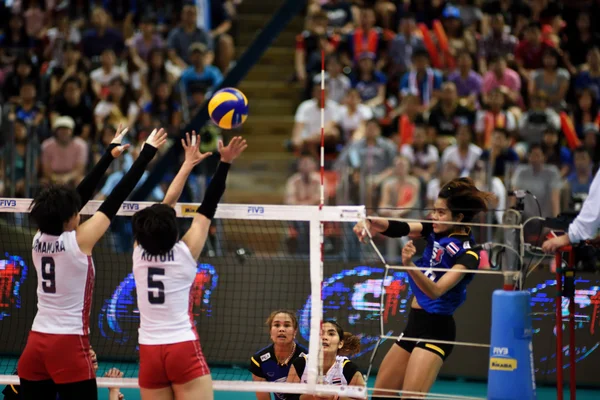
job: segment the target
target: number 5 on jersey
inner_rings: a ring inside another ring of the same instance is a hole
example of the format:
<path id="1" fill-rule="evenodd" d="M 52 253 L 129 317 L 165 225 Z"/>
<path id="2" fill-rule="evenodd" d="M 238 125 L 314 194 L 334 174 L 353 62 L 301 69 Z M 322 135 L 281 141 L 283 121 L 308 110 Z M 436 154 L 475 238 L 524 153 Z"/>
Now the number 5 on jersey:
<path id="1" fill-rule="evenodd" d="M 148 300 L 150 304 L 164 304 L 165 300 L 164 283 L 156 278 L 160 276 L 164 276 L 165 272 L 164 268 L 149 267 L 148 270 Z"/>

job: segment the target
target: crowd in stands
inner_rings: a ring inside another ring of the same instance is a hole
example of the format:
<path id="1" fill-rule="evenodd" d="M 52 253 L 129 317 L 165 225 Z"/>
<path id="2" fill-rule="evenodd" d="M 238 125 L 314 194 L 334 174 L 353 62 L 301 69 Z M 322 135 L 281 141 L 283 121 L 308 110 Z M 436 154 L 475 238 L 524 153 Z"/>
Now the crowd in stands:
<path id="1" fill-rule="evenodd" d="M 113 167 L 99 196 L 110 192 L 115 181 L 131 164 L 146 136 L 156 127 L 163 127 L 169 132 L 176 135 L 232 66 L 235 54 L 232 32 L 238 0 L 115 1 L 88 1 L 19 0 L 0 3 L 0 197 L 32 197 L 40 183 L 79 183 L 89 166 L 97 161 L 120 125 L 129 127 L 128 139 L 133 151 Z M 220 132 L 213 126 L 207 126 L 203 133 L 204 151 L 214 150 Z"/>
<path id="2" fill-rule="evenodd" d="M 298 106 L 292 140 L 295 153 L 318 157 L 320 97 L 319 87 L 321 51 L 326 55 L 326 90 L 325 125 L 327 183 L 334 186 L 329 201 L 345 204 L 365 204 L 383 215 L 426 215 L 441 186 L 453 177 L 470 176 L 484 189 L 496 192 L 497 202 L 492 220 L 501 223 L 502 211 L 515 200 L 506 193 L 519 189 L 529 190 L 538 199 L 542 216 L 555 216 L 561 212 L 579 207 L 589 190 L 592 178 L 600 162 L 599 112 L 600 80 L 600 31 L 592 19 L 600 13 L 600 3 L 596 1 L 506 0 L 404 1 L 380 0 L 311 0 L 306 17 L 306 29 L 296 37 L 295 77 L 306 87 L 305 95 L 313 95 Z M 297 185 L 310 184 L 310 180 L 290 180 Z M 292 193 L 302 193 L 301 188 L 294 188 Z"/>

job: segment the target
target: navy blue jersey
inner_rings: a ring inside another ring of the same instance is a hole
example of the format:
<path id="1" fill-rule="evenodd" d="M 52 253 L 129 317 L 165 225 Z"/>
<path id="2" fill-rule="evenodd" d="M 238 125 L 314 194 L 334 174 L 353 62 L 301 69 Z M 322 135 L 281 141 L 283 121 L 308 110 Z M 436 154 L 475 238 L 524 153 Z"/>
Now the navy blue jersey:
<path id="1" fill-rule="evenodd" d="M 256 376 L 264 379 L 269 382 L 286 382 L 290 367 L 297 358 L 308 353 L 308 350 L 303 346 L 297 343 L 296 344 L 296 348 L 293 355 L 286 365 L 279 364 L 275 355 L 273 344 L 260 350 L 251 357 L 249 371 Z M 286 394 L 275 393 L 275 399 L 287 399 Z"/>
<path id="2" fill-rule="evenodd" d="M 439 268 L 450 269 L 459 264 L 463 265 L 469 269 L 477 269 L 479 262 L 479 254 L 471 248 L 474 244 L 474 237 L 470 234 L 454 234 L 440 237 L 433 232 L 426 237 L 427 245 L 422 256 L 415 264 L 423 269 L 423 274 L 436 283 L 446 272 L 433 271 L 429 268 Z M 466 299 L 466 288 L 473 278 L 473 274 L 465 274 L 461 280 L 451 289 L 437 299 L 431 299 L 417 286 L 413 279 L 409 277 L 410 286 L 420 306 L 426 311 L 433 314 L 452 315 L 456 310 Z"/>

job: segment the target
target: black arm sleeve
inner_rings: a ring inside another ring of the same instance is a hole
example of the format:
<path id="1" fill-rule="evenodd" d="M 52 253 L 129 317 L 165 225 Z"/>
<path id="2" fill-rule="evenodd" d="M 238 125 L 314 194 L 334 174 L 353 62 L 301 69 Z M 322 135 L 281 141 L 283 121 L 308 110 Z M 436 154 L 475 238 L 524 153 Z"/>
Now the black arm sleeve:
<path id="1" fill-rule="evenodd" d="M 348 360 L 343 366 L 343 374 L 349 385 L 354 376 L 358 370 L 357 366 L 352 361 Z"/>
<path id="2" fill-rule="evenodd" d="M 137 184 L 142 176 L 147 166 L 156 154 L 157 149 L 150 145 L 145 145 L 140 154 L 130 169 L 121 180 L 102 204 L 98 210 L 106 215 L 110 219 L 114 218 L 122 204 L 130 194 Z"/>
<path id="3" fill-rule="evenodd" d="M 420 234 L 423 238 L 425 238 L 429 236 L 433 231 L 433 224 L 431 223 L 422 223 L 422 226 L 423 228 Z"/>
<path id="4" fill-rule="evenodd" d="M 208 186 L 203 200 L 200 206 L 198 207 L 197 212 L 212 220 L 216 212 L 217 206 L 226 188 L 226 178 L 231 164 L 222 162 L 220 162 L 213 177 Z"/>
<path id="5" fill-rule="evenodd" d="M 266 379 L 266 377 L 262 370 L 260 366 L 259 360 L 259 356 L 257 355 L 252 356 L 250 362 L 249 370 L 252 374 L 258 377 Z"/>
<path id="6" fill-rule="evenodd" d="M 383 235 L 389 237 L 402 237 L 410 235 L 410 227 L 408 223 L 394 220 L 388 220 L 388 228 L 384 231 L 380 233 Z"/>
<path id="7" fill-rule="evenodd" d="M 111 143 L 106 150 L 102 157 L 98 162 L 80 183 L 76 189 L 81 199 L 80 210 L 83 208 L 92 197 L 100 181 L 108 169 L 114 158 L 111 153 L 112 150 L 119 145 Z"/>
<path id="8" fill-rule="evenodd" d="M 478 252 L 470 250 L 457 257 L 455 262 L 455 266 L 457 264 L 464 265 L 467 269 L 472 270 L 478 269 L 480 260 Z"/>

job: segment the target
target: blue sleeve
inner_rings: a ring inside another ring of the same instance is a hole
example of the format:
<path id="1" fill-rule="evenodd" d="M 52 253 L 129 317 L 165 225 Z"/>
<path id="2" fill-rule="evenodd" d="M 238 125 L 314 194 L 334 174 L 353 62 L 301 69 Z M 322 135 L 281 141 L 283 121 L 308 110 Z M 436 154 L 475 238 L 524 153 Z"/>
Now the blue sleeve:
<path id="1" fill-rule="evenodd" d="M 434 90 L 439 90 L 441 87 L 443 82 L 443 78 L 439 71 L 435 71 L 434 74 Z"/>
<path id="2" fill-rule="evenodd" d="M 142 110 L 143 112 L 150 113 L 152 108 L 152 103 L 153 102 L 149 101 L 144 106 Z"/>
<path id="3" fill-rule="evenodd" d="M 213 85 L 214 88 L 218 87 L 222 82 L 223 81 L 223 77 L 220 71 L 217 67 L 213 67 L 211 70 Z"/>
<path id="4" fill-rule="evenodd" d="M 410 89 L 409 88 L 408 85 L 409 78 L 409 74 L 407 71 L 402 77 L 400 83 L 400 89 L 401 91 Z"/>
<path id="5" fill-rule="evenodd" d="M 386 75 L 381 72 L 377 71 L 376 71 L 375 75 L 376 81 L 380 84 L 385 84 L 387 83 L 387 79 Z"/>
<path id="6" fill-rule="evenodd" d="M 518 155 L 514 149 L 510 148 L 509 148 L 507 160 L 513 162 L 519 162 L 520 160 Z"/>

